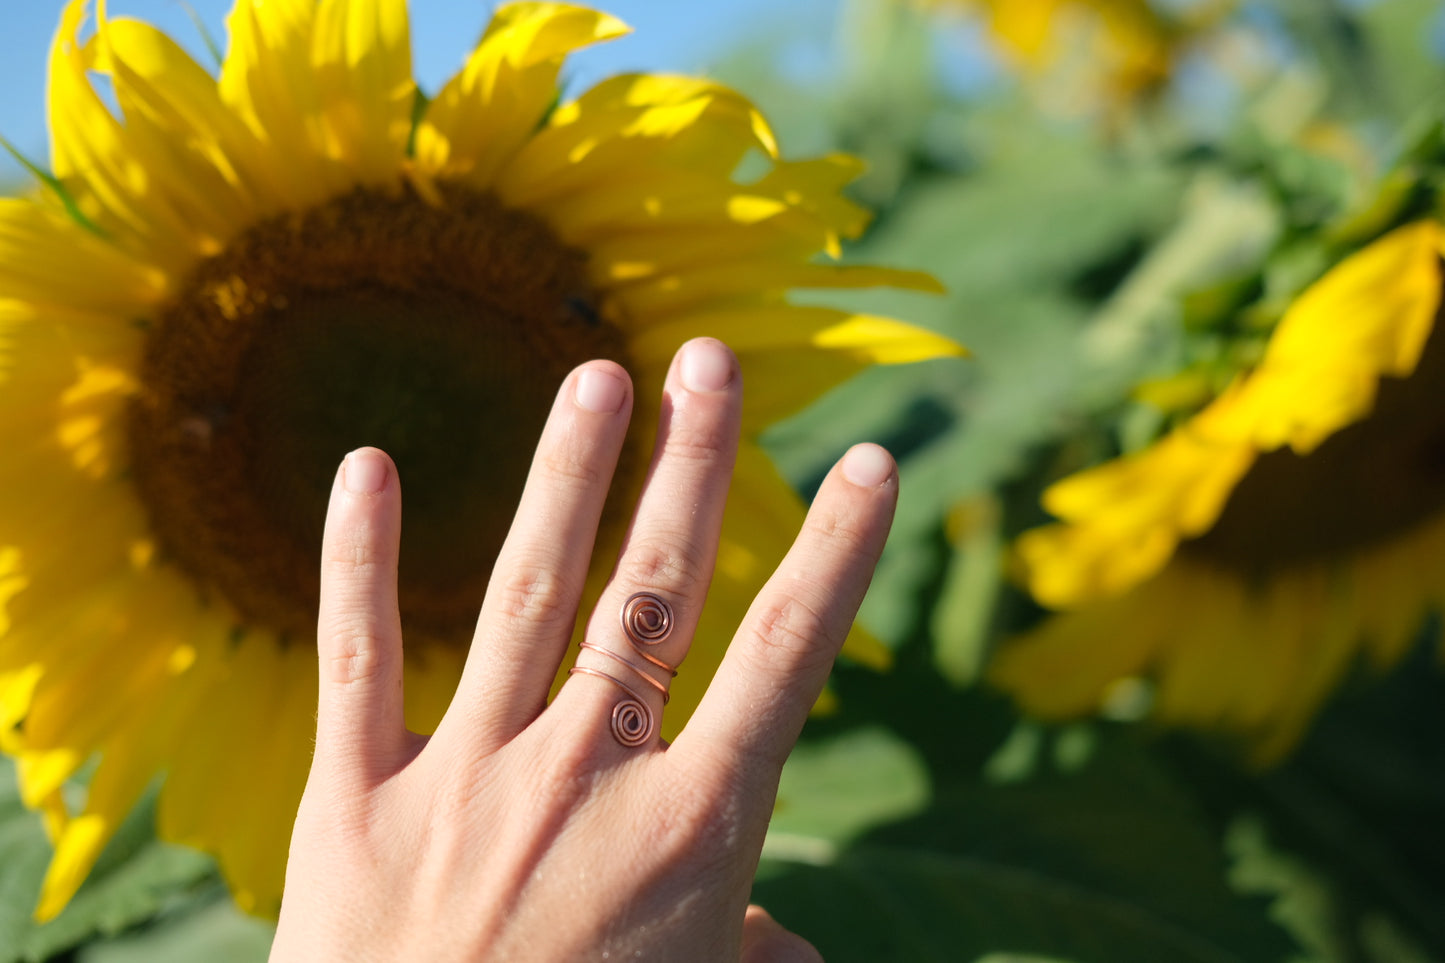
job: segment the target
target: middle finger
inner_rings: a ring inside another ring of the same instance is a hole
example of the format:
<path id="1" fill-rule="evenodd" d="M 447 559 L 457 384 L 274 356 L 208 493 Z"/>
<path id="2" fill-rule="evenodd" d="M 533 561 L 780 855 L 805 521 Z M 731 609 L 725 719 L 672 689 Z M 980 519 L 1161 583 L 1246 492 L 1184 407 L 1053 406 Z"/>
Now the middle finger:
<path id="1" fill-rule="evenodd" d="M 625 746 L 658 744 L 658 725 L 672 673 L 686 654 L 711 580 L 721 522 L 737 448 L 741 406 L 741 377 L 735 357 L 720 341 L 701 337 L 685 344 L 674 359 L 664 388 L 657 443 L 640 499 L 621 548 L 616 568 L 589 622 L 575 674 L 559 695 L 554 708 L 567 718 L 594 718 L 599 737 L 613 729 L 620 714 L 632 720 L 625 734 L 604 736 Z"/>

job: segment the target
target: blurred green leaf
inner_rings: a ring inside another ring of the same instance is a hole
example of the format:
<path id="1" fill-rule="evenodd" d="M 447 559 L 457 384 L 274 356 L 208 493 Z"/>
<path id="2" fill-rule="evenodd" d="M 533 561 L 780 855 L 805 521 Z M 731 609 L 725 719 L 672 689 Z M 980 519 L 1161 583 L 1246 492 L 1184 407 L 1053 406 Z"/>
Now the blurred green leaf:
<path id="1" fill-rule="evenodd" d="M 55 920 L 40 926 L 30 919 L 51 852 L 38 816 L 21 804 L 12 761 L 0 757 L 0 862 L 7 870 L 0 874 L 0 962 L 43 960 L 96 936 L 118 933 L 135 926 L 181 900 L 213 874 L 212 860 L 198 852 L 160 842 L 154 838 L 154 803 L 152 794 L 128 816 L 73 900 Z"/>
<path id="2" fill-rule="evenodd" d="M 273 925 L 248 916 L 238 910 L 223 887 L 219 887 L 210 899 L 160 918 L 140 930 L 85 947 L 77 956 L 78 963 L 192 963 L 203 960 L 207 963 L 263 963 L 268 957 L 274 933 Z"/>
<path id="3" fill-rule="evenodd" d="M 1445 960 L 1445 844 L 1445 743 L 1438 738 L 1445 723 L 1445 690 L 1430 637 L 1409 662 L 1383 680 L 1364 677 L 1326 709 L 1302 747 L 1282 767 L 1263 773 L 1251 773 L 1185 739 L 1171 747 L 1182 776 L 1194 787 L 1196 797 L 1228 830 L 1243 888 L 1274 896 L 1280 916 L 1323 963 L 1392 962 L 1412 957 Z"/>
<path id="4" fill-rule="evenodd" d="M 800 746 L 790 757 L 784 769 L 765 847 L 765 857 L 828 861 L 839 848 L 875 825 L 918 812 L 927 805 L 930 790 L 928 772 L 915 750 L 884 729 L 875 727 L 852 730 L 831 739 Z"/>
<path id="5" fill-rule="evenodd" d="M 1209 821 L 1181 785 L 1143 749 L 1107 729 L 1090 735 L 1086 765 L 1072 760 L 1073 772 L 1041 758 L 1033 773 L 1012 784 L 998 785 L 954 773 L 924 812 L 870 832 L 832 858 L 784 861 L 769 853 L 754 890 L 754 899 L 815 943 L 829 961 L 968 961 L 994 953 L 1044 954 L 1087 963 L 1236 963 L 1285 961 L 1295 945 L 1267 916 L 1266 900 L 1241 898 L 1228 887 L 1224 854 Z"/>
<path id="6" fill-rule="evenodd" d="M 0 960 L 9 961 L 22 959 L 22 943 L 34 929 L 29 918 L 37 899 L 39 887 L 49 856 L 49 848 L 38 815 L 23 807 L 15 780 L 13 761 L 0 756 L 0 864 L 6 871 L 0 874 Z"/>
<path id="7" fill-rule="evenodd" d="M 1380 97 L 1369 106 L 1374 120 L 1378 122 L 1384 109 L 1388 109 L 1396 123 L 1404 122 L 1427 106 L 1438 108 L 1445 98 L 1445 58 L 1441 57 L 1440 38 L 1445 25 L 1439 0 L 1377 0 L 1359 5 L 1355 16 L 1374 55 L 1374 72 L 1379 84 Z M 1357 83 L 1357 77 L 1344 77 L 1342 83 Z"/>

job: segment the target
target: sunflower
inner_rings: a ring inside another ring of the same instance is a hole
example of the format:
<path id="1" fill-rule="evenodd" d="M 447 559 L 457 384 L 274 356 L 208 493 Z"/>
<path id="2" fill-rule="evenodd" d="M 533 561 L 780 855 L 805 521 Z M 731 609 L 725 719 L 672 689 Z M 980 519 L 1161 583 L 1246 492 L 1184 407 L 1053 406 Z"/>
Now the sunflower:
<path id="1" fill-rule="evenodd" d="M 1176 50 L 1185 33 L 1182 24 L 1165 17 L 1149 0 L 920 0 L 926 6 L 938 9 L 953 7 L 980 13 L 986 20 L 988 32 L 1003 54 L 1026 73 L 1038 76 L 1057 66 L 1086 67 L 1089 75 L 1099 77 L 1099 95 L 1106 101 L 1126 100 L 1161 84 L 1171 73 Z"/>
<path id="2" fill-rule="evenodd" d="M 1442 225 L 1428 219 L 1396 230 L 1342 261 L 1299 296 L 1280 320 L 1257 367 L 1238 379 L 1197 414 L 1147 448 L 1063 480 L 1046 491 L 1043 504 L 1061 522 L 1023 534 L 1015 551 L 1027 588 L 1048 607 L 1067 610 L 999 650 L 990 677 L 1039 717 L 1060 718 L 1116 708 L 1149 691 L 1159 721 L 1226 730 L 1243 739 L 1261 764 L 1276 760 L 1296 743 L 1320 706 L 1358 659 L 1382 670 L 1398 662 L 1419 632 L 1424 613 L 1445 603 L 1445 417 L 1438 400 L 1445 383 L 1445 332 L 1440 332 Z"/>
<path id="3" fill-rule="evenodd" d="M 621 361 L 636 380 L 638 409 L 601 534 L 591 591 L 601 590 L 654 437 L 661 383 L 674 349 L 700 333 L 724 338 L 737 352 L 746 378 L 745 432 L 709 608 L 667 716 L 675 732 L 697 702 L 733 626 L 801 520 L 801 506 L 754 441 L 759 431 L 865 366 L 959 354 L 953 342 L 889 319 L 788 303 L 789 288 L 889 285 L 933 290 L 924 274 L 817 262 L 864 228 L 866 213 L 839 194 L 860 169 L 848 156 L 783 161 L 764 118 L 738 93 L 706 80 L 650 75 L 616 76 L 560 102 L 558 72 L 570 51 L 626 32 L 624 24 L 597 11 L 551 2 L 503 6 L 461 70 L 428 100 L 411 79 L 408 17 L 403 0 L 238 0 L 228 19 L 230 45 L 217 79 L 148 23 L 108 17 L 101 1 L 88 39 L 83 1 L 64 10 L 48 67 L 52 170 L 29 198 L 0 200 L 0 576 L 0 747 L 16 757 L 25 802 L 42 811 L 56 847 L 36 914 L 49 919 L 65 905 L 137 797 L 159 780 L 158 829 L 163 838 L 213 851 L 240 906 L 263 916 L 277 912 L 291 823 L 310 761 L 315 701 L 314 632 L 320 528 L 333 466 L 357 444 L 379 444 L 395 456 L 408 493 L 401 575 L 409 725 L 426 733 L 438 722 L 458 678 L 476 611 L 553 393 L 571 366 L 597 356 Z M 867 664 L 887 660 L 877 641 L 856 633 L 846 651 Z M 82 801 L 62 791 L 83 766 L 91 773 Z M 114 113 L 94 87 L 107 82 Z"/>

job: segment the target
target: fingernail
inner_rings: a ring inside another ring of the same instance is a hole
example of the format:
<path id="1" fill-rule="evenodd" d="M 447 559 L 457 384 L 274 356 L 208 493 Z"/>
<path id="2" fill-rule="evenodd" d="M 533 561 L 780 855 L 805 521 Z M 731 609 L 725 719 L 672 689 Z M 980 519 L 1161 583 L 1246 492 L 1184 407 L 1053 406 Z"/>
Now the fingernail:
<path id="1" fill-rule="evenodd" d="M 680 376 L 685 387 L 694 392 L 710 392 L 724 389 L 732 382 L 733 368 L 730 353 L 718 342 L 707 339 L 700 339 L 685 345 L 680 362 Z"/>
<path id="2" fill-rule="evenodd" d="M 846 453 L 842 462 L 842 470 L 845 477 L 855 485 L 867 488 L 877 487 L 889 478 L 893 470 L 893 462 L 890 455 L 881 447 L 871 444 L 861 444 L 855 446 Z"/>
<path id="3" fill-rule="evenodd" d="M 348 492 L 356 494 L 377 494 L 385 487 L 388 473 L 387 459 L 375 449 L 358 449 L 347 456 L 343 468 L 343 485 Z"/>
<path id="4" fill-rule="evenodd" d="M 599 413 L 615 413 L 620 409 L 626 395 L 626 384 L 610 371 L 588 368 L 579 374 L 575 387 L 575 398 L 578 405 L 587 410 Z"/>

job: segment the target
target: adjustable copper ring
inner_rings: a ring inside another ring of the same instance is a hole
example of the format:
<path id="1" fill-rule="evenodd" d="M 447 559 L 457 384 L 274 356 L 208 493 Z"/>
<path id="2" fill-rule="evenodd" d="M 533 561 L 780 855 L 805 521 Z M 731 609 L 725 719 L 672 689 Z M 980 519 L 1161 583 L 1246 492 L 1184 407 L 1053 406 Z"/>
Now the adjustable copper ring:
<path id="1" fill-rule="evenodd" d="M 670 606 L 659 596 L 646 592 L 638 592 L 627 598 L 621 612 L 621 625 L 630 642 L 634 645 L 657 645 L 670 635 L 673 625 L 673 615 Z"/>
<path id="2" fill-rule="evenodd" d="M 630 696 L 615 705 L 612 713 L 611 724 L 614 737 L 624 747 L 636 747 L 646 742 L 654 728 L 653 713 L 639 693 L 626 683 L 609 673 L 581 666 L 574 666 L 569 671 L 569 675 L 579 673 L 598 677 L 612 682 L 624 689 Z"/>
<path id="3" fill-rule="evenodd" d="M 644 650 L 643 646 L 657 645 L 670 635 L 673 625 L 673 613 L 667 602 L 655 594 L 640 591 L 628 598 L 621 611 L 621 622 L 625 638 L 636 654 L 648 664 L 666 671 L 669 679 L 676 676 L 676 669 Z M 629 697 L 616 704 L 612 714 L 611 725 L 614 738 L 625 747 L 641 746 L 650 738 L 656 727 L 654 714 L 640 693 L 631 685 L 608 672 L 583 666 L 574 666 L 568 672 L 590 675 L 610 681 L 624 690 Z M 625 667 L 661 693 L 665 706 L 670 698 L 668 683 L 658 679 L 642 666 L 623 656 L 584 640 L 581 647 L 601 654 Z"/>

